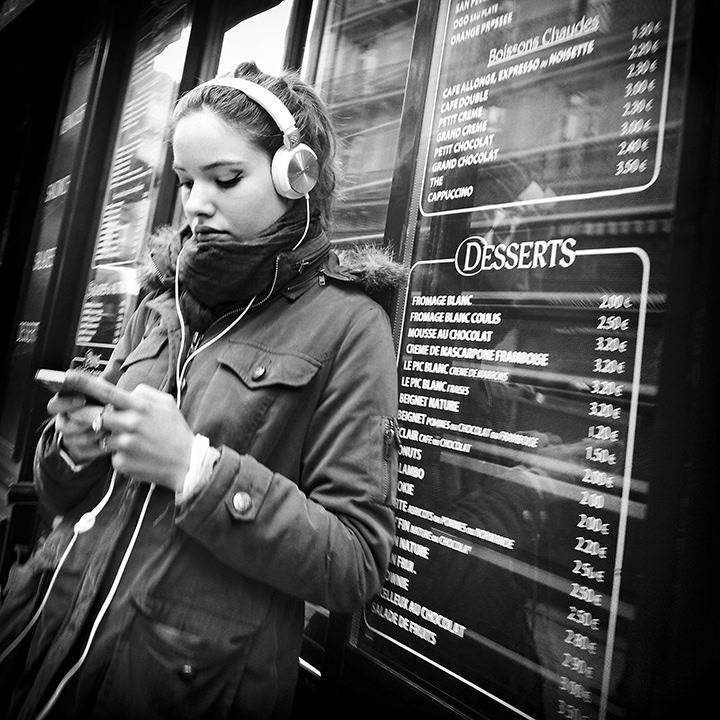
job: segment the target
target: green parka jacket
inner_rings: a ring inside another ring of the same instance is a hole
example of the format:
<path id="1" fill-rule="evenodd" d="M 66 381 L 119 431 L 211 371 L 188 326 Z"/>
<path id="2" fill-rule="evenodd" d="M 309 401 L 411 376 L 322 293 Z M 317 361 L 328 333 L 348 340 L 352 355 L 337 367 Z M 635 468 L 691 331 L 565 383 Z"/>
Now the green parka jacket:
<path id="1" fill-rule="evenodd" d="M 394 539 L 394 505 L 397 474 L 397 396 L 395 356 L 388 314 L 341 268 L 323 236 L 286 258 L 279 293 L 247 314 L 235 328 L 192 360 L 186 373 L 181 410 L 194 432 L 207 436 L 220 453 L 208 485 L 183 505 L 176 506 L 173 493 L 158 485 L 149 497 L 149 485 L 119 477 L 111 498 L 91 530 L 77 536 L 31 639 L 24 676 L 17 681 L 10 718 L 35 718 L 71 664 L 90 646 L 80 669 L 59 696 L 48 717 L 75 717 L 84 720 L 143 719 L 282 718 L 289 715 L 297 676 L 306 600 L 337 612 L 355 612 L 374 595 L 383 580 Z M 172 390 L 181 332 L 171 292 L 145 296 L 103 374 L 127 390 L 142 382 L 164 390 Z M 106 456 L 74 473 L 59 455 L 53 424 L 47 425 L 36 453 L 36 483 L 42 501 L 58 516 L 58 525 L 32 559 L 35 569 L 53 568 L 72 536 L 73 523 L 102 497 L 110 471 Z M 116 581 L 113 597 L 89 643 L 92 624 Z M 205 334 L 205 342 L 233 320 L 232 316 L 217 321 Z M 123 558 L 134 531 L 138 534 L 128 558 Z M 148 503 L 144 519 L 137 523 L 144 503 Z"/>

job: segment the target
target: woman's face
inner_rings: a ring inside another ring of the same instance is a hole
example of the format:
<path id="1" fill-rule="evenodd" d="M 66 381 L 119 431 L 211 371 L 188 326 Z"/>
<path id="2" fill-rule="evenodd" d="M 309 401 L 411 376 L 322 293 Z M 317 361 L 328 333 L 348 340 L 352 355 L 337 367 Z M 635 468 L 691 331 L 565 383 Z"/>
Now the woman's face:
<path id="1" fill-rule="evenodd" d="M 174 168 L 179 180 L 181 199 L 185 215 L 193 231 L 200 240 L 227 234 L 240 241 L 249 241 L 281 217 L 293 202 L 277 194 L 273 186 L 271 172 L 271 161 L 266 152 L 247 140 L 242 132 L 228 125 L 214 113 L 205 109 L 185 115 L 177 124 L 173 138 Z"/>

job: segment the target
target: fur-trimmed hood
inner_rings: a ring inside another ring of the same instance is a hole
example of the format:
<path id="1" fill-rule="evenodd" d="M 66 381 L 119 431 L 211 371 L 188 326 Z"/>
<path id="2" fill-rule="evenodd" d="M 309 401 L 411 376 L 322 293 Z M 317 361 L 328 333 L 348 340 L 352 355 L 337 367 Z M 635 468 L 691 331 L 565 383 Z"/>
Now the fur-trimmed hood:
<path id="1" fill-rule="evenodd" d="M 368 295 L 375 297 L 389 291 L 397 290 L 403 285 L 407 277 L 407 268 L 393 259 L 389 249 L 371 245 L 334 250 L 331 254 L 337 256 L 337 270 L 361 286 Z M 332 267 L 332 259 L 330 265 Z"/>

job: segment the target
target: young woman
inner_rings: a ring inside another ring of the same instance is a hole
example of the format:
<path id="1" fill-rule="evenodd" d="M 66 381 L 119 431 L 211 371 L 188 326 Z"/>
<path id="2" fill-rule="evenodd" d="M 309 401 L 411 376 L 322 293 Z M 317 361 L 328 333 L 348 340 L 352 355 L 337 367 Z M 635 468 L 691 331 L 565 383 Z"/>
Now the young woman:
<path id="1" fill-rule="evenodd" d="M 360 278 L 377 288 L 398 277 L 395 264 L 373 261 L 352 271 L 340 265 L 325 232 L 335 183 L 333 131 L 319 96 L 291 72 L 274 79 L 249 62 L 236 68 L 235 79 L 218 78 L 182 96 L 173 117 L 173 155 L 187 227 L 157 232 L 151 243 L 147 291 L 102 376 L 114 385 L 104 407 L 77 395 L 55 395 L 47 405 L 51 417 L 36 450 L 36 484 L 43 505 L 57 516 L 56 527 L 19 575 L 59 570 L 31 627 L 12 627 L 17 640 L 3 654 L 0 672 L 12 684 L 13 696 L 5 718 L 193 718 L 285 718 L 291 713 L 303 628 L 305 600 L 339 612 L 357 611 L 380 588 L 394 540 L 393 508 L 397 468 L 396 377 L 393 341 L 387 313 L 364 292 Z"/>

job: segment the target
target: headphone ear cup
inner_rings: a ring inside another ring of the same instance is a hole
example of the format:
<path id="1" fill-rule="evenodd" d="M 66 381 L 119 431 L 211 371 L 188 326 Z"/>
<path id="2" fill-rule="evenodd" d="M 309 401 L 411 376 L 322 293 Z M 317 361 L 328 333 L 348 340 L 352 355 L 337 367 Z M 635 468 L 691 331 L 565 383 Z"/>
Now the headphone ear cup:
<path id="1" fill-rule="evenodd" d="M 277 193 L 285 198 L 296 199 L 303 197 L 309 193 L 316 184 L 319 176 L 319 168 L 317 156 L 311 148 L 302 143 L 291 149 L 281 147 L 275 154 L 272 161 L 271 169 L 273 184 Z"/>

